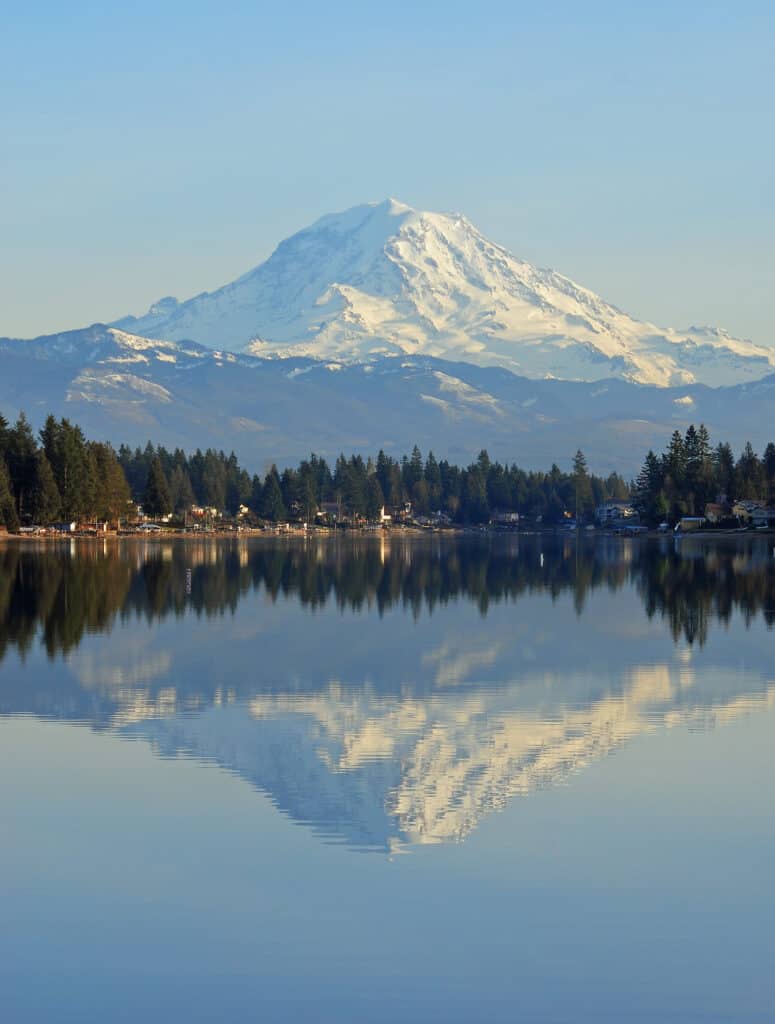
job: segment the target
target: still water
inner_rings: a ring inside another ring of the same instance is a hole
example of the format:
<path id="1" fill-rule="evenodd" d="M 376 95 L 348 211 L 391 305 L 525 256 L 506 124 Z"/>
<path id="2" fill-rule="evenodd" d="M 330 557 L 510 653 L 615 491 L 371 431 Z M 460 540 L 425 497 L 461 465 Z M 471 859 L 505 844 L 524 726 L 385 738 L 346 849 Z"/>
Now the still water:
<path id="1" fill-rule="evenodd" d="M 0 1018 L 5 1022 L 341 1021 L 760 1022 L 775 1020 L 775 557 L 770 536 L 730 541 L 380 538 L 362 540 L 96 543 L 0 547 Z"/>

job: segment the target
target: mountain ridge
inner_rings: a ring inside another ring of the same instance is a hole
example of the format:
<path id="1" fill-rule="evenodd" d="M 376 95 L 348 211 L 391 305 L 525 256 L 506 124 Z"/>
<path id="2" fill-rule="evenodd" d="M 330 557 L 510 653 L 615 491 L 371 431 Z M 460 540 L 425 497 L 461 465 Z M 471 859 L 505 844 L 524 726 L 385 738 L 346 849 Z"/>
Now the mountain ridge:
<path id="1" fill-rule="evenodd" d="M 399 457 L 416 443 L 454 461 L 467 462 L 484 446 L 495 457 L 532 469 L 545 469 L 553 462 L 564 465 L 576 447 L 583 446 L 592 468 L 635 475 L 649 446 L 661 451 L 673 430 L 704 421 L 714 439 L 728 440 L 739 450 L 748 439 L 760 450 L 770 439 L 771 412 L 775 395 L 775 374 L 754 382 L 717 389 L 697 384 L 679 388 L 659 388 L 614 378 L 595 382 L 531 380 L 499 367 L 485 367 L 427 356 L 391 356 L 362 365 L 297 356 L 274 360 L 210 349 L 191 342 L 158 342 L 103 325 L 27 341 L 0 338 L 0 411 L 12 420 L 22 408 L 37 426 L 49 412 L 78 421 L 89 435 L 114 442 L 144 445 L 147 440 L 189 450 L 211 446 L 232 450 L 253 470 L 295 463 L 313 450 L 333 459 L 342 451 L 373 454 L 381 448 Z"/>

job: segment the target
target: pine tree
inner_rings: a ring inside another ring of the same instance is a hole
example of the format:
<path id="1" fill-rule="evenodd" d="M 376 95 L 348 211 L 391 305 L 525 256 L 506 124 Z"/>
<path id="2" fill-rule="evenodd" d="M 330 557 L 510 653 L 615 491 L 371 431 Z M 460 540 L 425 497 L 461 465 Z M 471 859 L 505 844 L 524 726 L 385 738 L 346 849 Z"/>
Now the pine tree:
<path id="1" fill-rule="evenodd" d="M 34 521 L 41 525 L 48 526 L 59 517 L 61 509 L 61 497 L 59 493 L 51 466 L 43 450 L 39 450 L 36 455 L 36 461 L 35 478 L 32 493 L 32 513 Z"/>
<path id="2" fill-rule="evenodd" d="M 717 496 L 724 496 L 728 501 L 732 501 L 735 496 L 735 460 L 731 446 L 727 443 L 718 443 L 712 457 L 714 483 Z"/>
<path id="3" fill-rule="evenodd" d="M 736 497 L 746 499 L 760 499 L 765 488 L 763 467 L 750 442 L 747 442 L 735 468 Z"/>
<path id="4" fill-rule="evenodd" d="M 486 478 L 478 465 L 471 465 L 464 474 L 460 507 L 460 514 L 464 522 L 482 524 L 488 522 L 490 513 L 487 495 Z"/>
<path id="5" fill-rule="evenodd" d="M 209 448 L 205 455 L 202 476 L 203 500 L 204 505 L 222 511 L 226 506 L 226 493 L 227 475 L 225 461 L 222 456 Z"/>
<path id="6" fill-rule="evenodd" d="M 131 494 L 124 471 L 112 447 L 107 444 L 91 443 L 90 448 L 95 463 L 96 475 L 95 500 L 94 515 L 100 520 L 117 523 L 126 513 Z"/>
<path id="7" fill-rule="evenodd" d="M 775 443 L 770 442 L 767 446 L 764 453 L 762 462 L 765 476 L 767 492 L 767 499 L 769 503 L 775 502 Z"/>
<path id="8" fill-rule="evenodd" d="M 273 465 L 264 482 L 261 504 L 261 516 L 273 522 L 281 522 L 287 518 L 287 511 L 283 500 L 279 477 L 276 467 Z"/>
<path id="9" fill-rule="evenodd" d="M 195 496 L 189 475 L 183 466 L 178 463 L 174 466 L 169 482 L 172 507 L 176 513 L 181 514 L 189 510 L 195 503 Z"/>
<path id="10" fill-rule="evenodd" d="M 374 521 L 378 520 L 382 512 L 384 505 L 384 497 L 381 486 L 376 474 L 373 474 L 368 477 L 366 499 L 366 516 L 370 521 Z"/>
<path id="11" fill-rule="evenodd" d="M 94 491 L 95 487 L 94 468 L 89 459 L 85 439 L 81 428 L 66 419 L 62 419 L 58 425 L 52 453 L 46 452 L 53 471 L 62 502 L 61 516 L 67 520 L 79 520 L 89 513 L 94 502 Z M 44 451 L 47 444 L 44 440 Z"/>
<path id="12" fill-rule="evenodd" d="M 9 433 L 9 427 L 8 422 L 4 416 L 0 413 L 0 461 L 5 461 L 7 452 Z"/>
<path id="13" fill-rule="evenodd" d="M 150 464 L 143 502 L 143 509 L 146 515 L 153 517 L 163 516 L 171 511 L 172 501 L 167 480 L 159 457 L 155 456 Z"/>
<path id="14" fill-rule="evenodd" d="M 259 476 L 255 474 L 252 480 L 252 488 L 249 506 L 252 512 L 256 515 L 260 515 L 263 504 L 263 488 L 261 480 Z"/>
<path id="15" fill-rule="evenodd" d="M 579 449 L 574 456 L 573 465 L 573 484 L 574 498 L 577 515 L 583 517 L 591 511 L 592 499 L 592 490 L 586 460 L 583 452 Z"/>
<path id="16" fill-rule="evenodd" d="M 4 526 L 9 533 L 19 533 L 19 521 L 17 513 L 15 500 L 10 485 L 10 479 L 5 461 L 0 457 L 0 525 Z"/>
<path id="17" fill-rule="evenodd" d="M 423 477 L 424 469 L 422 457 L 419 447 L 416 444 L 413 448 L 410 459 L 406 465 L 406 471 L 404 477 L 404 484 L 407 491 L 411 496 L 413 488 Z"/>
<path id="18" fill-rule="evenodd" d="M 24 413 L 21 412 L 14 427 L 8 432 L 6 462 L 11 482 L 11 487 L 16 500 L 17 513 L 21 522 L 32 513 L 32 495 L 35 482 L 37 445 L 30 425 Z"/>
<path id="19" fill-rule="evenodd" d="M 686 483 L 686 451 L 683 437 L 677 429 L 671 437 L 668 449 L 663 458 L 663 468 L 664 488 L 670 514 L 675 521 L 686 514 L 688 508 L 685 489 Z"/>

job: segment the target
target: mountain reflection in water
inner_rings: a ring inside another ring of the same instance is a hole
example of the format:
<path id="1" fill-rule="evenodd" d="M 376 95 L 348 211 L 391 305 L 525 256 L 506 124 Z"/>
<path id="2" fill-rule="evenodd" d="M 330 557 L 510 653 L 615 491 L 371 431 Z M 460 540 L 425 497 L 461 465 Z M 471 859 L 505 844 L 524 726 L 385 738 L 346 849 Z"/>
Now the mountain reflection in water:
<path id="1" fill-rule="evenodd" d="M 189 755 L 234 772 L 269 795 L 279 809 L 324 837 L 363 849 L 395 850 L 407 844 L 460 840 L 514 796 L 553 785 L 647 730 L 681 724 L 704 728 L 775 701 L 771 627 L 775 621 L 775 564 L 770 537 L 681 542 L 530 538 L 377 538 L 359 540 L 255 541 L 64 544 L 56 547 L 10 545 L 0 550 L 0 711 L 76 721 L 149 740 L 163 756 Z"/>

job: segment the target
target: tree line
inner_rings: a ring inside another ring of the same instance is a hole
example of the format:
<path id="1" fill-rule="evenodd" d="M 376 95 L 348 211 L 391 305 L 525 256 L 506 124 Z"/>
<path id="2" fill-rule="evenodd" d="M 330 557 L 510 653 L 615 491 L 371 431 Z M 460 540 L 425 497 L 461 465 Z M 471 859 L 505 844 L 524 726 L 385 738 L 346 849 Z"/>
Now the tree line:
<path id="1" fill-rule="evenodd" d="M 37 438 L 25 414 L 21 413 L 12 428 L 0 414 L 0 525 L 5 525 L 9 532 L 18 532 L 21 524 L 30 523 L 45 525 L 61 520 L 73 521 L 114 520 L 125 514 L 130 493 L 126 478 L 113 449 L 109 444 L 87 440 L 81 428 L 65 418 L 58 420 L 49 415 Z"/>
<path id="2" fill-rule="evenodd" d="M 415 517 L 440 512 L 457 524 L 484 524 L 499 512 L 516 512 L 531 520 L 555 525 L 571 514 L 589 520 L 596 506 L 608 499 L 632 500 L 647 524 L 703 513 L 707 501 L 775 497 L 775 445 L 770 443 L 760 458 L 748 443 L 737 460 L 725 442 L 713 448 L 706 428 L 690 426 L 684 436 L 676 430 L 661 457 L 650 451 L 635 482 L 629 484 L 616 472 L 604 477 L 590 473 L 583 452 L 577 451 L 569 473 L 554 465 L 546 473 L 492 460 L 484 449 L 469 466 L 458 466 L 429 452 L 424 458 L 418 446 L 398 460 L 381 450 L 375 458 L 341 454 L 332 465 L 316 454 L 280 472 L 274 464 L 264 476 L 249 473 L 233 454 L 209 449 L 188 454 L 149 443 L 144 448 L 122 445 L 116 452 L 110 444 L 88 440 L 79 425 L 49 415 L 37 437 L 23 412 L 12 427 L 0 415 L 0 523 L 13 533 L 25 524 L 47 525 L 60 520 L 116 522 L 127 514 L 129 501 L 137 502 L 150 517 L 186 513 L 194 504 L 234 516 L 243 508 L 253 517 L 276 523 L 290 519 L 312 521 L 324 503 L 332 503 L 345 515 L 374 521 L 384 507 L 395 509 L 410 503 Z"/>
<path id="3" fill-rule="evenodd" d="M 674 431 L 665 451 L 658 457 L 651 449 L 633 486 L 633 500 L 645 522 L 651 526 L 663 521 L 674 522 L 684 516 L 703 516 L 708 503 L 719 503 L 729 509 L 735 501 L 750 500 L 775 502 L 775 443 L 769 442 L 760 458 L 749 442 L 736 460 L 730 444 L 722 442 L 713 447 L 707 429 L 701 424 L 697 429 L 692 423 L 683 436 L 679 430 Z"/>
<path id="4" fill-rule="evenodd" d="M 487 523 L 495 511 L 515 511 L 551 523 L 561 520 L 568 509 L 590 515 L 595 505 L 607 498 L 627 498 L 628 484 L 615 472 L 604 478 L 589 473 L 583 453 L 577 451 L 571 473 L 564 472 L 554 464 L 548 472 L 531 472 L 492 460 L 484 449 L 470 466 L 461 468 L 430 453 L 424 458 L 418 446 L 399 460 L 380 451 L 375 458 L 341 454 L 331 467 L 326 459 L 315 454 L 280 472 L 274 464 L 263 478 L 249 475 L 239 464 L 235 455 L 209 450 L 188 456 L 178 448 L 174 452 L 148 444 L 145 449 L 122 446 L 117 454 L 135 499 L 142 501 L 147 514 L 181 513 L 195 503 L 235 515 L 241 506 L 260 518 L 277 523 L 289 518 L 311 522 L 324 503 L 336 504 L 344 515 L 376 520 L 383 508 L 396 509 L 410 502 L 414 516 L 442 512 L 456 523 Z"/>

